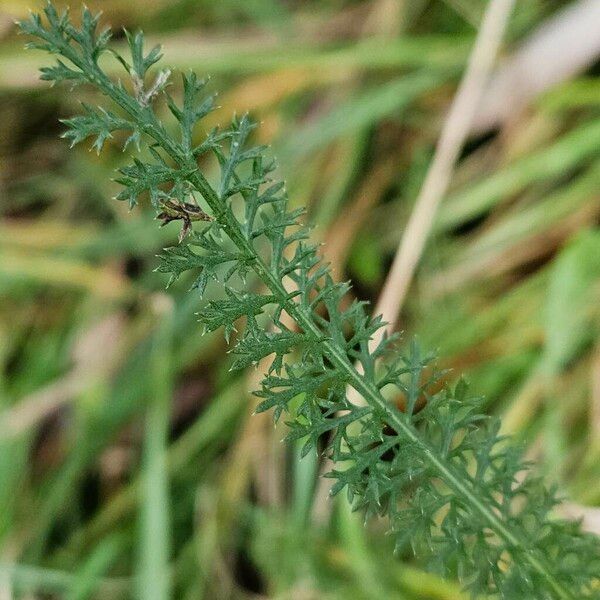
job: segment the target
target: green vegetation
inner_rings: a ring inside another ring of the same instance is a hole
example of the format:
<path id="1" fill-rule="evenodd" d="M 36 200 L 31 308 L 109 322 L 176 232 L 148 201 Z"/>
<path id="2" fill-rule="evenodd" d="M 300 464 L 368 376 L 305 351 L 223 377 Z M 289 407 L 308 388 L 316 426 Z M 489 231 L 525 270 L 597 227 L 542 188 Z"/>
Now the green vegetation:
<path id="1" fill-rule="evenodd" d="M 414 570 L 426 561 L 446 578 L 458 577 L 472 592 L 499 592 L 505 597 L 596 597 L 599 560 L 597 538 L 579 533 L 577 524 L 550 516 L 555 497 L 533 476 L 523 480 L 521 455 L 499 434 L 499 419 L 481 416 L 482 403 L 446 370 L 435 370 L 414 342 L 397 355 L 395 338 L 388 338 L 372 353 L 367 342 L 381 324 L 347 286 L 335 283 L 298 219 L 302 211 L 289 208 L 283 185 L 271 180 L 276 167 L 264 145 L 250 145 L 257 135 L 248 117 L 235 118 L 230 127 L 212 129 L 213 97 L 201 97 L 204 86 L 193 73 L 185 74 L 181 91 L 170 85 L 170 68 L 145 74 L 160 58 L 157 48 L 144 55 L 142 34 L 127 37 L 131 58 L 118 57 L 131 82 L 131 89 L 103 70 L 109 32 L 96 33 L 97 19 L 86 9 L 80 30 L 48 5 L 48 25 L 35 15 L 21 25 L 25 32 L 38 38 L 33 44 L 67 59 L 41 71 L 45 80 L 93 84 L 117 106 L 94 108 L 88 99 L 83 115 L 66 120 L 68 138 L 77 143 L 92 135 L 97 152 L 112 138 L 140 156 L 119 171 L 117 198 L 134 204 L 147 193 L 162 222 L 181 221 L 180 244 L 164 250 L 157 270 L 171 275 L 174 303 L 152 290 L 161 280 L 144 269 L 150 249 L 175 235 L 169 226 L 159 234 L 109 208 L 111 229 L 65 237 L 48 253 L 53 237 L 28 239 L 42 249 L 41 258 L 7 244 L 7 275 L 13 297 L 68 284 L 82 314 L 91 320 L 99 299 L 108 297 L 117 309 L 85 340 L 73 345 L 58 326 L 18 347 L 21 367 L 10 352 L 11 392 L 23 400 L 5 413 L 5 517 L 1 532 L 20 550 L 4 571 L 15 590 L 37 589 L 70 597 L 137 595 L 144 598 L 244 596 L 244 589 L 291 597 L 297 594 L 369 597 L 457 597 L 456 587 Z M 586 458 L 568 483 L 581 500 L 593 501 L 594 486 L 576 483 L 595 480 L 597 449 L 592 441 L 582 450 L 560 417 L 577 417 L 553 407 L 532 418 L 540 399 L 552 397 L 551 378 L 577 379 L 578 362 L 592 355 L 597 323 L 598 234 L 582 230 L 598 216 L 591 199 L 597 175 L 593 122 L 563 133 L 555 126 L 541 136 L 545 147 L 515 155 L 491 177 L 477 160 L 485 144 L 466 159 L 462 188 L 454 191 L 441 211 L 435 246 L 421 269 L 422 300 L 415 296 L 407 317 L 425 345 L 435 345 L 459 367 L 474 347 L 469 376 L 486 393 L 490 404 L 515 396 L 506 424 L 553 436 L 548 459 L 562 464 L 570 451 Z M 337 101 L 328 114 L 280 144 L 286 164 L 298 164 L 298 196 L 324 198 L 314 211 L 324 221 L 358 238 L 341 252 L 361 286 L 375 286 L 382 268 L 374 268 L 394 236 L 423 173 L 432 139 L 416 141 L 409 170 L 400 181 L 380 170 L 386 181 L 370 204 L 392 189 L 405 200 L 380 204 L 386 214 L 397 215 L 395 228 L 376 214 L 372 231 L 361 231 L 359 208 L 371 173 L 357 169 L 387 143 L 375 135 L 381 118 L 412 108 L 408 122 L 423 123 L 422 108 L 411 104 L 448 78 L 435 69 L 363 90 L 363 100 Z M 67 396 L 81 399 L 61 415 L 73 419 L 71 450 L 41 478 L 21 490 L 29 504 L 18 505 L 15 492 L 26 478 L 34 441 L 29 432 L 36 422 L 34 389 L 52 395 L 50 380 L 62 373 Z M 129 477 L 105 497 L 94 489 L 92 509 L 82 495 L 103 453 L 118 450 L 114 435 L 145 412 L 141 466 L 124 467 Z M 214 336 L 199 337 L 203 325 L 210 332 L 222 327 L 233 342 L 231 368 L 260 364 L 259 411 L 289 412 L 286 448 L 272 449 L 261 417 L 248 418 L 254 404 L 242 391 L 257 386 L 221 369 L 209 376 L 205 367 L 225 362 L 210 357 L 220 345 Z M 316 450 L 339 463 L 332 472 L 334 493 L 345 489 L 357 508 L 383 515 L 395 534 L 389 542 L 356 521 L 341 496 L 322 509 Z M 527 240 L 582 212 L 561 239 L 574 238 L 555 257 L 532 255 Z M 179 432 L 169 401 L 193 381 L 213 389 L 195 393 L 210 401 L 202 411 L 182 419 Z M 98 261 L 131 254 L 143 257 L 133 276 L 99 271 Z M 496 278 L 489 289 L 504 292 L 495 302 L 473 287 L 483 277 Z M 100 162 L 87 158 L 81 184 L 101 176 Z M 350 385 L 368 402 L 363 408 L 350 403 L 345 394 Z M 543 293 L 549 294 L 543 321 L 535 322 Z M 346 207 L 343 199 L 361 188 L 356 204 Z M 530 273 L 517 272 L 531 260 L 540 261 Z M 233 327 L 242 316 L 246 322 L 240 334 Z M 208 133 L 194 127 L 202 119 Z M 354 222 L 343 219 L 348 208 Z M 193 324 L 195 310 L 202 325 Z"/>

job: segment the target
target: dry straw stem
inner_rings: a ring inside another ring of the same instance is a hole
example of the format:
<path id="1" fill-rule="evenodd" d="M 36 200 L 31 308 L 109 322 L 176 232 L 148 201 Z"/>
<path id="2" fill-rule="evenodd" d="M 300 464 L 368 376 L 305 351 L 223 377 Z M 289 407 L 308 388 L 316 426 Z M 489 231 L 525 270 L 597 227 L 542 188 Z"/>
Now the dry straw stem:
<path id="1" fill-rule="evenodd" d="M 596 0 L 582 0 L 569 4 L 535 30 L 528 38 L 495 72 L 487 85 L 471 127 L 472 132 L 481 133 L 506 121 L 519 112 L 531 100 L 545 91 L 591 66 L 600 54 L 600 2 Z"/>
<path id="2" fill-rule="evenodd" d="M 387 326 L 378 330 L 371 339 L 370 350 L 375 349 L 380 343 L 386 331 L 391 332 L 395 327 L 399 313 L 431 229 L 439 203 L 447 190 L 457 158 L 469 133 L 473 118 L 492 70 L 515 0 L 490 0 L 468 62 L 467 68 L 451 107 L 436 148 L 435 154 L 403 236 L 374 312 L 381 315 Z M 364 405 L 364 399 L 351 388 L 347 392 L 353 404 Z"/>
<path id="3" fill-rule="evenodd" d="M 379 345 L 386 331 L 391 332 L 395 327 L 398 315 L 433 223 L 437 208 L 448 187 L 455 163 L 471 128 L 471 124 L 492 69 L 514 4 L 514 0 L 490 0 L 468 62 L 467 68 L 452 104 L 438 143 L 433 161 L 429 169 L 377 304 L 373 314 L 380 314 L 387 325 L 374 333 L 369 346 L 372 351 Z M 321 477 L 315 505 L 315 514 L 320 517 L 328 513 L 328 507 L 324 500 L 328 497 L 328 483 Z M 348 399 L 357 406 L 365 406 L 365 399 L 350 386 L 347 391 Z M 329 472 L 332 467 L 331 461 L 327 460 L 322 467 L 322 472 Z M 355 364 L 356 369 L 362 373 L 361 364 Z"/>
<path id="4" fill-rule="evenodd" d="M 375 310 L 373 314 L 380 314 L 387 325 L 374 333 L 369 345 L 372 351 L 379 345 L 386 331 L 391 332 L 395 327 L 398 315 L 432 225 L 438 205 L 447 189 L 455 163 L 470 129 L 473 117 L 482 96 L 492 68 L 515 0 L 490 0 L 468 62 L 467 68 L 453 102 L 436 148 L 435 155 L 401 241 Z M 328 513 L 328 506 L 324 501 L 328 496 L 328 482 L 321 477 L 314 514 L 322 516 Z M 365 399 L 350 386 L 347 391 L 348 399 L 357 406 L 365 406 Z M 332 467 L 331 461 L 326 460 L 321 472 L 329 472 Z M 361 364 L 355 364 L 356 369 L 362 373 Z"/>
<path id="5" fill-rule="evenodd" d="M 393 329 L 432 226 L 438 206 L 447 190 L 456 161 L 470 130 L 472 122 L 493 66 L 514 4 L 514 0 L 490 0 L 468 62 L 467 68 L 451 107 L 436 148 L 434 157 L 415 205 L 375 310 L 375 314 L 381 314 L 388 325 L 388 331 Z M 383 328 L 372 340 L 371 347 L 377 347 L 384 332 Z"/>

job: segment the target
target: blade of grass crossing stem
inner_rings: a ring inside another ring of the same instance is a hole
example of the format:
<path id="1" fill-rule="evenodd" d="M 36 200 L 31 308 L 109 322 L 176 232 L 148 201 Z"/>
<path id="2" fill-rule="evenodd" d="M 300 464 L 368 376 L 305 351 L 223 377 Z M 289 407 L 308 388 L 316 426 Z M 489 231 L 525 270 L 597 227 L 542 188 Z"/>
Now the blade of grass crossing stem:
<path id="1" fill-rule="evenodd" d="M 387 597 L 376 571 L 377 561 L 373 560 L 365 535 L 366 529 L 359 513 L 353 512 L 351 507 L 345 496 L 336 498 L 340 537 L 344 548 L 347 553 L 359 586 L 373 599 Z M 398 600 L 409 600 L 403 593 L 394 597 Z"/>
<path id="2" fill-rule="evenodd" d="M 244 13 L 260 26 L 270 26 L 276 29 L 282 30 L 290 24 L 291 16 L 289 9 L 281 2 L 274 0 L 246 0 L 240 3 L 238 0 L 230 1 L 228 3 L 235 12 L 239 11 Z"/>
<path id="3" fill-rule="evenodd" d="M 568 418 L 564 401 L 555 391 L 556 379 L 573 361 L 582 347 L 593 344 L 598 334 L 598 322 L 600 312 L 597 308 L 599 299 L 600 263 L 600 232 L 584 231 L 574 238 L 560 254 L 553 264 L 548 287 L 544 324 L 545 332 L 545 342 L 541 366 L 544 379 L 546 400 L 544 408 L 545 463 L 555 474 L 565 462 L 564 456 L 568 456 L 568 433 L 565 423 Z"/>
<path id="4" fill-rule="evenodd" d="M 265 46 L 264 41 L 258 40 L 255 47 L 242 52 L 237 48 L 222 47 L 204 52 L 199 48 L 190 53 L 188 41 L 174 39 L 168 44 L 170 63 L 177 70 L 199 69 L 212 74 L 267 72 L 272 70 L 285 68 L 342 69 L 355 70 L 362 69 L 375 70 L 406 67 L 451 69 L 461 67 L 472 41 L 472 36 L 454 33 L 450 35 L 403 36 L 395 40 L 387 40 L 383 44 L 378 39 L 352 43 L 342 47 L 330 49 L 296 45 L 287 43 Z M 26 89 L 37 84 L 36 70 L 39 65 L 39 60 L 24 54 L 20 44 L 8 44 L 0 51 L 0 89 L 18 87 Z M 102 56 L 108 73 L 115 74 L 121 65 Z M 116 45 L 116 49 L 121 53 L 124 45 Z"/>
<path id="5" fill-rule="evenodd" d="M 429 597 L 433 600 L 467 600 L 468 595 L 461 592 L 459 585 L 451 581 L 447 581 L 435 574 L 409 567 L 405 564 L 400 565 L 396 562 L 391 563 L 389 556 L 382 558 L 377 556 L 369 546 L 366 536 L 366 529 L 359 513 L 353 512 L 350 505 L 344 497 L 338 497 L 337 502 L 340 536 L 361 586 L 371 591 L 373 598 L 389 598 L 389 585 L 383 589 L 381 573 L 377 572 L 376 566 L 390 576 L 389 584 L 394 585 L 395 593 L 394 600 L 415 600 Z"/>
<path id="6" fill-rule="evenodd" d="M 197 499 L 198 512 L 203 516 L 189 545 L 193 548 L 191 553 L 182 553 L 182 566 L 193 569 L 195 574 L 190 589 L 186 594 L 186 598 L 209 598 L 208 592 L 211 578 L 211 574 L 214 569 L 216 555 L 219 551 L 220 537 L 222 529 L 219 512 L 219 492 L 210 486 L 204 486 L 199 489 Z M 193 595 L 194 590 L 197 595 Z"/>
<path id="7" fill-rule="evenodd" d="M 519 160 L 475 184 L 450 196 L 440 208 L 435 225 L 437 232 L 446 231 L 480 215 L 506 197 L 519 192 L 532 183 L 563 176 L 570 170 L 577 167 L 594 156 L 598 156 L 600 148 L 600 119 L 596 122 L 587 122 L 577 129 L 566 134 L 553 144 Z"/>
<path id="8" fill-rule="evenodd" d="M 5 535 L 9 533 L 13 527 L 15 515 L 20 495 L 18 491 L 23 484 L 29 452 L 29 443 L 27 439 L 5 440 L 0 440 L 0 546 Z"/>
<path id="9" fill-rule="evenodd" d="M 396 114 L 424 93 L 438 86 L 446 77 L 439 73 L 424 71 L 412 73 L 372 89 L 339 105 L 333 110 L 289 137 L 290 141 L 281 148 L 280 157 L 283 164 L 302 158 L 331 142 L 341 136 L 356 133 L 386 117 Z"/>
<path id="10" fill-rule="evenodd" d="M 301 532 L 307 525 L 310 513 L 312 508 L 318 473 L 318 456 L 314 453 L 309 453 L 303 457 L 301 452 L 306 439 L 296 441 L 294 448 L 294 460 L 293 464 L 294 472 L 293 505 L 293 514 L 294 522 Z"/>
<path id="11" fill-rule="evenodd" d="M 75 584 L 76 578 L 73 574 L 62 570 L 50 569 L 29 565 L 0 562 L 0 582 L 9 581 L 11 593 L 15 593 L 13 598 L 49 597 L 62 599 Z M 100 579 L 96 581 L 97 594 L 98 598 L 114 600 L 130 597 L 126 592 L 129 587 L 129 580 L 124 578 Z"/>
<path id="12" fill-rule="evenodd" d="M 528 206 L 520 206 L 508 213 L 491 228 L 485 231 L 461 252 L 461 256 L 468 257 L 476 257 L 491 251 L 502 251 L 530 236 L 538 235 L 555 227 L 564 220 L 588 204 L 600 188 L 600 160 L 597 160 L 577 178 L 553 192 L 543 197 L 540 201 Z"/>
<path id="13" fill-rule="evenodd" d="M 349 191 L 352 185 L 357 179 L 362 167 L 369 141 L 369 128 L 363 128 L 357 132 L 340 139 L 336 150 L 339 157 L 339 166 L 319 201 L 311 206 L 311 212 L 314 211 L 314 217 L 310 220 L 324 231 L 331 225 L 340 211 L 340 208 L 348 196 Z"/>
<path id="14" fill-rule="evenodd" d="M 151 359 L 152 396 L 150 400 L 146 422 L 142 483 L 139 542 L 139 562 L 137 570 L 138 598 L 142 600 L 168 600 L 170 596 L 169 556 L 170 550 L 170 512 L 167 450 L 171 403 L 173 392 L 173 369 L 171 364 L 173 329 L 173 312 L 171 304 L 166 297 L 160 296 L 158 300 L 160 316 L 160 323 L 155 337 Z"/>
<path id="15" fill-rule="evenodd" d="M 577 351 L 584 343 L 593 341 L 593 327 L 592 316 L 598 317 L 598 309 L 593 316 L 588 307 L 598 306 L 592 294 L 598 292 L 597 287 L 600 280 L 600 231 L 583 231 L 560 253 L 553 266 L 549 282 L 544 323 L 545 329 L 544 370 L 550 377 L 567 366 Z"/>
<path id="16" fill-rule="evenodd" d="M 445 580 L 435 574 L 413 568 L 407 564 L 402 564 L 402 568 L 390 569 L 391 575 L 395 577 L 399 584 L 405 589 L 411 592 L 411 598 L 418 600 L 425 598 L 428 600 L 469 600 L 470 596 L 462 591 L 459 584 Z"/>
<path id="17" fill-rule="evenodd" d="M 65 600 L 84 600 L 91 597 L 93 593 L 97 590 L 99 578 L 103 576 L 110 567 L 116 560 L 123 549 L 124 540 L 121 536 L 113 535 L 102 540 L 87 559 L 82 564 L 74 580 L 65 596 Z"/>

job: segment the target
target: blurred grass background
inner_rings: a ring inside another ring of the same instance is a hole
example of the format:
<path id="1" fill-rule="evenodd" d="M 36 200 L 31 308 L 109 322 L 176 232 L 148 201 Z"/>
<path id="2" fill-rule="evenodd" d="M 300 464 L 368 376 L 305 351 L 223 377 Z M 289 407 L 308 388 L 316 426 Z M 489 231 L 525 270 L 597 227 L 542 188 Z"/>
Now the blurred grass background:
<path id="1" fill-rule="evenodd" d="M 153 271 L 160 248 L 176 242 L 177 224 L 159 230 L 148 207 L 132 212 L 112 199 L 119 187 L 110 180 L 124 158 L 115 145 L 98 157 L 82 146 L 69 152 L 58 119 L 79 112 L 76 98 L 100 102 L 87 90 L 49 89 L 37 82 L 36 69 L 49 58 L 25 52 L 11 22 L 39 4 L 2 0 L 0 12 L 0 599 L 168 598 L 395 599 L 463 599 L 455 584 L 424 573 L 410 556 L 394 556 L 381 521 L 364 526 L 360 515 L 351 514 L 344 498 L 327 499 L 327 481 L 317 481 L 320 466 L 314 456 L 299 460 L 298 448 L 280 443 L 286 426 L 273 427 L 270 415 L 252 416 L 257 372 L 233 373 L 221 335 L 202 335 L 194 314 L 202 305 L 183 280 L 164 293 L 165 277 Z M 593 506 L 600 505 L 600 197 L 600 93 L 595 56 L 582 69 L 470 136 L 399 321 L 407 339 L 417 335 L 425 347 L 439 349 L 442 364 L 465 376 L 521 442 L 538 467 L 586 516 L 586 527 L 599 527 Z M 201 0 L 97 1 L 90 4 L 116 29 L 142 27 L 152 39 L 163 42 L 168 64 L 212 75 L 222 108 L 207 126 L 249 109 L 261 122 L 260 140 L 273 144 L 294 205 L 306 205 L 314 233 L 339 277 L 352 278 L 356 296 L 375 302 L 422 181 L 485 7 L 479 0 Z M 505 59 L 572 2 L 527 0 L 516 3 L 502 52 Z"/>

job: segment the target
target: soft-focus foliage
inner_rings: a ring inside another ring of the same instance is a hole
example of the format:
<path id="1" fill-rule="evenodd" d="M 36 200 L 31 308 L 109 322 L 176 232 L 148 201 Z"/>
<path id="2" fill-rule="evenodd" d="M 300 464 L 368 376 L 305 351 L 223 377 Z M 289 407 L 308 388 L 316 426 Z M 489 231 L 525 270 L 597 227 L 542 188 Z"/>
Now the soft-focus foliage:
<path id="1" fill-rule="evenodd" d="M 87 86 L 67 59 L 44 72 L 67 82 L 52 89 L 37 87 L 35 69 L 43 61 L 38 53 L 26 53 L 8 24 L 27 15 L 17 2 L 0 7 L 0 191 L 2 195 L 0 361 L 0 581 L 15 597 L 98 598 L 246 598 L 254 596 L 316 598 L 463 598 L 452 581 L 455 573 L 474 588 L 490 582 L 470 581 L 447 556 L 462 556 L 468 570 L 493 575 L 494 565 L 477 562 L 497 552 L 502 538 L 477 539 L 484 529 L 471 504 L 455 506 L 457 498 L 411 446 L 399 440 L 388 418 L 369 407 L 343 412 L 347 378 L 338 375 L 320 342 L 315 345 L 280 307 L 280 295 L 264 287 L 189 180 L 198 168 L 218 196 L 225 198 L 238 221 L 265 230 L 251 241 L 271 266 L 278 227 L 262 220 L 286 193 L 269 159 L 253 174 L 254 158 L 237 167 L 231 160 L 232 129 L 214 127 L 233 113 L 250 110 L 263 124 L 249 133 L 249 144 L 273 143 L 290 188 L 290 210 L 306 204 L 312 239 L 342 279 L 347 272 L 354 282 L 338 307 L 344 327 L 334 327 L 329 309 L 344 289 L 308 299 L 294 294 L 299 285 L 286 278 L 286 302 L 310 302 L 318 332 L 336 331 L 352 365 L 365 352 L 359 343 L 375 327 L 361 301 L 375 299 L 427 165 L 481 15 L 480 2 L 265 2 L 108 2 L 102 3 L 106 21 L 164 40 L 169 69 L 156 65 L 161 51 L 116 27 L 110 44 L 125 60 L 101 52 L 97 64 L 117 84 L 120 78 L 137 107 L 154 110 L 169 139 L 194 152 L 194 164 L 183 170 L 159 148 L 151 149 L 137 120 Z M 405 362 L 392 356 L 373 374 L 401 420 L 429 439 L 439 455 L 477 478 L 476 455 L 487 486 L 501 485 L 520 464 L 519 454 L 501 441 L 492 465 L 487 444 L 497 436 L 496 419 L 476 415 L 505 413 L 503 431 L 516 432 L 528 455 L 564 495 L 581 504 L 598 504 L 598 279 L 598 153 L 597 84 L 592 70 L 542 96 L 486 137 L 475 137 L 464 153 L 400 321 L 405 335 L 396 341 Z M 566 4 L 560 1 L 518 3 L 503 52 L 507 56 Z M 568 524 L 548 531 L 538 527 L 551 500 L 532 479 L 513 492 L 541 498 L 525 515 L 525 533 L 532 541 L 571 538 Z M 274 355 L 243 375 L 228 367 L 250 365 L 277 345 L 283 364 L 259 382 Z M 362 458 L 342 461 L 324 485 L 315 483 L 326 452 Z M 423 347 L 439 348 L 440 371 L 409 342 L 417 333 Z M 262 176 L 276 180 L 259 187 L 266 203 L 252 216 L 252 194 Z M 80 113 L 66 124 L 68 141 L 90 140 L 68 152 L 58 118 Z M 568 557 L 558 565 L 558 578 L 584 575 Z M 222 327 L 237 349 L 227 356 L 220 337 L 206 333 Z M 445 581 L 420 570 L 433 549 L 433 565 L 446 575 Z M 250 416 L 260 402 L 283 418 L 273 429 L 270 411 Z M 486 403 L 472 397 L 458 378 L 463 372 Z M 214 77 L 207 87 L 187 73 L 190 67 Z M 157 229 L 149 214 L 149 198 L 165 228 Z M 364 511 L 387 515 L 362 525 Z M 325 498 L 331 486 L 346 488 L 331 501 Z M 361 512 L 347 513 L 347 491 Z M 451 531 L 476 531 L 475 535 L 452 539 Z M 394 536 L 383 536 L 391 511 Z M 409 519 L 420 508 L 433 519 Z M 503 574 L 507 595 L 531 596 L 515 592 Z M 162 292 L 167 276 L 174 276 L 166 298 Z M 585 526 L 593 529 L 593 509 L 588 509 Z M 99 54 L 108 38 L 93 40 Z M 258 401 L 245 393 L 258 388 Z"/>
<path id="2" fill-rule="evenodd" d="M 372 352 L 368 342 L 383 323 L 367 314 L 363 303 L 354 302 L 342 309 L 349 286 L 335 283 L 298 220 L 303 211 L 289 209 L 284 189 L 269 178 L 275 167 L 262 147 L 249 144 L 253 125 L 246 116 L 234 120 L 229 129 L 212 131 L 201 145 L 193 145 L 194 126 L 213 109 L 212 99 L 200 96 L 204 86 L 192 73 L 184 77 L 182 106 L 169 96 L 168 107 L 181 126 L 180 139 L 174 139 L 156 114 L 152 103 L 167 86 L 170 70 L 160 71 L 149 90 L 144 80 L 147 69 L 159 59 L 157 48 L 144 58 L 142 35 L 129 36 L 133 65 L 120 58 L 132 78 L 133 94 L 104 74 L 98 63 L 111 35 L 105 31 L 97 35 L 97 18 L 84 8 L 81 29 L 76 28 L 50 4 L 46 8 L 47 26 L 35 15 L 20 25 L 24 32 L 42 41 L 31 44 L 68 59 L 76 71 L 59 62 L 56 68 L 43 70 L 43 78 L 55 81 L 83 81 L 95 85 L 125 113 L 127 120 L 101 109 L 86 108 L 86 116 L 65 121 L 74 144 L 92 135 L 98 152 L 117 129 L 132 130 L 136 142 L 149 140 L 149 158 L 123 170 L 125 191 L 119 195 L 134 204 L 141 191 L 150 190 L 155 205 L 204 201 L 214 219 L 186 242 L 165 252 L 160 269 L 176 278 L 187 270 L 199 274 L 193 286 L 203 294 L 210 279 L 229 290 L 224 309 L 227 336 L 238 317 L 247 316 L 246 327 L 233 346 L 234 367 L 243 368 L 272 356 L 260 392 L 259 412 L 275 406 L 277 418 L 284 410 L 292 414 L 290 439 L 305 440 L 300 455 L 320 449 L 343 467 L 327 475 L 336 479 L 333 494 L 345 488 L 358 507 L 388 516 L 400 551 L 409 543 L 418 557 L 429 555 L 442 575 L 457 575 L 473 593 L 495 592 L 504 597 L 571 598 L 600 597 L 596 587 L 600 570 L 600 542 L 579 532 L 578 526 L 549 517 L 556 500 L 536 478 L 522 478 L 525 467 L 518 451 L 500 434 L 498 420 L 484 425 L 478 402 L 468 396 L 465 384 L 431 391 L 440 375 L 427 373 L 431 358 L 422 357 L 416 344 L 405 357 L 391 348 L 395 338 L 387 338 Z M 219 182 L 213 186 L 195 163 L 206 152 L 214 152 L 220 168 Z M 251 269 L 272 295 L 249 295 L 242 286 Z M 382 390 L 393 388 L 406 399 L 402 411 L 386 400 Z M 361 394 L 367 406 L 359 408 L 347 399 L 348 385 Z M 211 328 L 216 304 L 209 305 L 208 319 L 199 318 Z M 264 312 L 269 315 L 269 324 L 256 320 Z M 238 216 L 238 200 L 242 200 L 243 216 Z"/>

